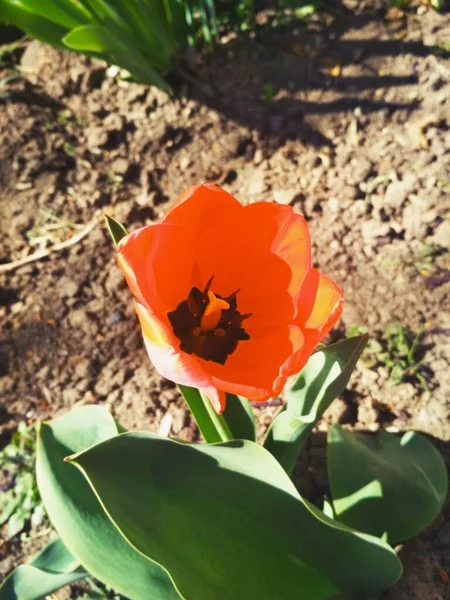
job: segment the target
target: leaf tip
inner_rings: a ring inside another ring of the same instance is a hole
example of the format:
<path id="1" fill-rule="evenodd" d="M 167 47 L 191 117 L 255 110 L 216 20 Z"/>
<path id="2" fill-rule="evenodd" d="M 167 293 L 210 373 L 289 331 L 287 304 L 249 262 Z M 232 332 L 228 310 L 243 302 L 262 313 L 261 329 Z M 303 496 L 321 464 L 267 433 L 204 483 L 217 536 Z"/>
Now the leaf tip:
<path id="1" fill-rule="evenodd" d="M 121 239 L 127 235 L 127 231 L 124 225 L 109 215 L 105 213 L 104 216 L 106 225 L 108 230 L 115 245 L 117 246 Z"/>

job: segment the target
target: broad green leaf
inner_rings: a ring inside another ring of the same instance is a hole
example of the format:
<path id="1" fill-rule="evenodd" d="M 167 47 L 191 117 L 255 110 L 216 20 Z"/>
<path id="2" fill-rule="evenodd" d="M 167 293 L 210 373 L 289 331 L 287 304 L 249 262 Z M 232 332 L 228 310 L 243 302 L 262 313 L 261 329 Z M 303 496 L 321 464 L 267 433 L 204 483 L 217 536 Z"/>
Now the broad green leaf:
<path id="1" fill-rule="evenodd" d="M 78 51 L 87 51 L 108 54 L 111 46 L 114 42 L 107 38 L 112 35 L 108 33 L 108 29 L 102 25 L 92 24 L 77 27 L 71 30 L 64 38 L 63 43 L 69 48 Z"/>
<path id="2" fill-rule="evenodd" d="M 89 573 L 132 600 L 144 600 L 150 596 L 155 600 L 174 600 L 179 598 L 166 571 L 134 550 L 125 540 L 107 517 L 83 476 L 63 459 L 69 455 L 88 448 L 92 445 L 117 435 L 117 428 L 113 419 L 106 409 L 98 406 L 86 406 L 78 408 L 55 420 L 41 425 L 37 445 L 37 477 L 39 489 L 49 518 L 66 546 Z"/>
<path id="3" fill-rule="evenodd" d="M 113 241 L 116 246 L 122 238 L 126 236 L 128 232 L 123 224 L 116 220 L 112 217 L 108 215 L 105 215 L 106 224 L 108 228 L 110 234 Z"/>
<path id="4" fill-rule="evenodd" d="M 245 439 L 255 441 L 256 439 L 256 430 L 255 419 L 251 403 L 245 398 L 234 394 L 226 393 L 226 406 L 223 412 L 223 416 L 232 434 L 233 439 Z"/>
<path id="5" fill-rule="evenodd" d="M 334 510 L 338 519 L 349 526 L 379 537 L 385 536 L 391 545 L 401 542 L 417 534 L 434 520 L 444 504 L 447 492 L 447 473 L 443 458 L 434 446 L 422 435 L 412 432 L 405 433 L 401 438 L 382 431 L 375 435 L 356 433 L 334 426 L 328 432 L 328 467 Z"/>
<path id="6" fill-rule="evenodd" d="M 89 576 L 87 572 L 80 568 L 79 563 L 67 549 L 61 540 L 57 538 L 51 542 L 27 564 L 19 566 L 5 579 L 0 589 L 0 600 L 38 600 L 43 598 L 62 587 Z"/>
<path id="7" fill-rule="evenodd" d="M 23 5 L 19 5 L 7 0 L 0 0 L 0 22 L 4 22 L 15 25 L 31 36 L 41 41 L 52 45 L 61 49 L 65 47 L 61 40 L 67 33 L 67 29 L 47 19 L 43 18 L 27 9 Z"/>
<path id="8" fill-rule="evenodd" d="M 285 408 L 273 421 L 268 431 L 264 446 L 268 450 L 276 457 L 288 474 L 292 473 L 297 459 L 315 425 L 332 402 L 344 389 L 362 352 L 367 341 L 367 335 L 362 335 L 341 341 L 337 343 L 327 346 L 313 354 L 291 388 L 284 391 L 288 403 Z"/>
<path id="9" fill-rule="evenodd" d="M 180 47 L 184 47 L 186 37 L 183 35 L 175 39 L 173 27 L 170 27 L 164 9 L 168 5 L 159 1 L 151 3 L 151 6 L 144 6 L 139 2 L 123 2 L 123 0 L 110 0 L 115 6 L 117 11 L 121 16 L 128 29 L 133 32 L 133 37 L 134 43 L 138 45 L 141 51 L 145 55 L 151 55 L 155 59 L 163 61 L 163 64 L 168 64 L 175 54 L 177 50 L 177 41 Z M 183 11 L 178 16 L 178 21 L 183 21 Z M 183 9 L 181 5 L 177 3 L 180 8 Z"/>
<path id="10" fill-rule="evenodd" d="M 81 3 L 74 0 L 40 0 L 36 2 L 33 0 L 15 0 L 14 3 L 33 13 L 37 16 L 41 17 L 68 29 L 84 24 L 88 23 L 92 20 L 92 16 L 88 10 Z M 4 0 L 8 3 L 11 0 Z"/>
<path id="11" fill-rule="evenodd" d="M 167 83 L 157 72 L 154 68 L 169 68 L 170 64 L 153 64 L 148 58 L 144 57 L 133 39 L 132 35 L 110 23 L 108 27 L 97 24 L 81 26 L 71 30 L 63 39 L 64 44 L 70 49 L 80 52 L 84 51 L 93 52 L 107 56 L 109 62 L 127 70 L 142 82 L 156 85 L 162 89 L 170 92 L 171 88 Z M 155 62 L 155 56 L 152 61 Z"/>
<path id="12" fill-rule="evenodd" d="M 223 415 L 217 415 L 208 398 L 197 389 L 189 386 L 179 385 L 179 389 L 187 403 L 200 431 L 207 443 L 214 443 L 233 439 L 233 436 Z"/>
<path id="13" fill-rule="evenodd" d="M 327 517 L 320 510 L 303 500 L 278 462 L 260 446 L 250 441 L 236 441 L 220 444 L 186 444 L 147 433 L 127 433 L 106 441 L 70 458 L 85 474 L 110 518 L 133 546 L 167 568 L 185 600 L 217 600 L 294 598 L 329 599 L 338 590 L 377 595 L 393 584 L 401 574 L 401 564 L 392 549 L 376 538 L 355 532 Z"/>

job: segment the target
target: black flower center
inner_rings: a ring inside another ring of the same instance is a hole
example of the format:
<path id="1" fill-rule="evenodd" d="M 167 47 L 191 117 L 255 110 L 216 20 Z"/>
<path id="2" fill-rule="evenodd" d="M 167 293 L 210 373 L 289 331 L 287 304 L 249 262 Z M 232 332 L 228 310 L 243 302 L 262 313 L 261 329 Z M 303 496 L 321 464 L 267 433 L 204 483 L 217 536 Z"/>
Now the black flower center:
<path id="1" fill-rule="evenodd" d="M 194 354 L 202 359 L 216 362 L 224 366 L 229 355 L 234 352 L 239 341 L 251 339 L 249 335 L 241 325 L 243 320 L 251 316 L 252 313 L 241 315 L 237 308 L 237 291 L 227 297 L 211 292 L 210 288 L 213 278 L 211 278 L 203 291 L 196 287 L 192 288 L 187 298 L 180 303 L 176 309 L 167 313 L 168 318 L 175 334 L 181 342 L 180 349 L 189 354 Z"/>

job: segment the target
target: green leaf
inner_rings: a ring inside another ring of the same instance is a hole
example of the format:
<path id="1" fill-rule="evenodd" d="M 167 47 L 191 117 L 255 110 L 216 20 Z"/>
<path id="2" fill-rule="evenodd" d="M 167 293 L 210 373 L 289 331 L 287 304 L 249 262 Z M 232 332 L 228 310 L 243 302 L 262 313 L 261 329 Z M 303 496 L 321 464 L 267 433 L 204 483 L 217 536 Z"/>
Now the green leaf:
<path id="1" fill-rule="evenodd" d="M 443 10 L 445 7 L 447 0 L 430 0 L 430 3 L 433 8 L 437 10 Z"/>
<path id="2" fill-rule="evenodd" d="M 92 15 L 81 3 L 74 0 L 39 0 L 39 2 L 35 2 L 28 0 L 15 0 L 15 5 L 21 5 L 26 9 L 34 14 L 68 29 L 89 23 L 92 19 Z M 7 4 L 11 0 L 6 0 Z"/>
<path id="3" fill-rule="evenodd" d="M 136 552 L 125 540 L 107 517 L 83 476 L 63 460 L 68 455 L 88 448 L 92 445 L 117 435 L 117 428 L 113 419 L 106 409 L 95 405 L 77 408 L 49 423 L 43 423 L 40 428 L 37 449 L 37 478 L 40 492 L 47 512 L 52 523 L 66 546 L 89 573 L 132 600 L 140 600 L 150 596 L 155 600 L 174 600 L 179 598 L 165 570 Z"/>
<path id="4" fill-rule="evenodd" d="M 417 534 L 434 520 L 444 504 L 447 492 L 447 473 L 443 458 L 434 446 L 422 435 L 412 432 L 405 433 L 401 438 L 385 432 L 380 432 L 375 435 L 356 433 L 334 426 L 328 432 L 328 468 L 334 509 L 338 519 L 349 526 L 379 537 L 385 535 L 390 544 L 401 542 Z"/>
<path id="5" fill-rule="evenodd" d="M 332 402 L 344 390 L 367 341 L 368 335 L 361 335 L 327 346 L 313 354 L 293 385 L 290 389 L 284 390 L 287 401 L 286 407 L 273 421 L 269 429 L 263 446 L 271 452 L 285 469 L 288 474 L 292 473 L 298 457 L 315 425 Z"/>
<path id="6" fill-rule="evenodd" d="M 211 403 L 207 397 L 201 393 L 198 389 L 182 385 L 178 385 L 179 389 L 187 403 L 196 422 L 198 427 L 206 442 L 211 443 L 226 441 L 234 438 L 223 415 L 218 415 L 213 408 Z"/>
<path id="7" fill-rule="evenodd" d="M 255 419 L 251 403 L 246 399 L 240 396 L 234 394 L 226 393 L 226 406 L 223 412 L 223 416 L 232 434 L 232 439 L 245 439 L 255 441 L 256 439 L 256 430 Z"/>
<path id="8" fill-rule="evenodd" d="M 17 567 L 5 580 L 0 588 L 0 600 L 38 600 L 43 598 L 62 587 L 88 576 L 88 573 L 80 568 L 79 563 L 67 549 L 61 539 L 57 538 L 51 542 L 27 564 Z"/>
<path id="9" fill-rule="evenodd" d="M 63 41 L 66 47 L 79 52 L 92 52 L 106 56 L 109 62 L 127 70 L 142 82 L 157 86 L 170 93 L 171 89 L 165 80 L 157 72 L 153 67 L 162 68 L 169 68 L 170 63 L 152 66 L 151 61 L 143 55 L 133 39 L 132 33 L 115 26 L 112 22 L 108 22 L 108 26 L 96 24 L 80 26 L 72 30 L 64 37 Z"/>
<path id="10" fill-rule="evenodd" d="M 32 12 L 32 9 L 28 9 L 24 6 L 13 3 L 6 0 L 0 0 L 0 22 L 4 22 L 15 25 L 24 31 L 29 35 L 41 41 L 52 45 L 61 49 L 65 47 L 61 40 L 67 33 L 68 29 L 59 25 Z"/>
<path id="11" fill-rule="evenodd" d="M 120 240 L 128 234 L 128 233 L 124 225 L 119 222 L 109 215 L 105 215 L 106 224 L 112 239 L 115 245 L 117 246 Z"/>
<path id="12" fill-rule="evenodd" d="M 108 515 L 129 542 L 141 552 L 167 568 L 185 600 L 216 600 L 294 598 L 329 599 L 338 589 L 365 594 L 378 594 L 393 584 L 401 574 L 401 564 L 392 549 L 376 538 L 355 532 L 327 517 L 318 509 L 301 498 L 287 475 L 275 459 L 259 445 L 249 441 L 236 441 L 220 444 L 186 444 L 144 432 L 124 434 L 106 441 L 70 458 L 85 474 Z"/>

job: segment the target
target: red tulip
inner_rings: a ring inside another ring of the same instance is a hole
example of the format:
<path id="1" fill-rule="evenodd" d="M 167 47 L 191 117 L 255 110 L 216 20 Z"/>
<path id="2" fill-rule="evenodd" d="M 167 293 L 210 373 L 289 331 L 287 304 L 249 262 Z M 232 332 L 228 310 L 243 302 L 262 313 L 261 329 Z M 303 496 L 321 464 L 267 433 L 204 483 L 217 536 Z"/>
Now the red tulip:
<path id="1" fill-rule="evenodd" d="M 223 412 L 227 392 L 241 395 L 253 401 L 265 401 L 281 393 L 288 377 L 302 370 L 317 345 L 341 316 L 343 293 L 333 281 L 311 266 L 311 243 L 306 221 L 289 207 L 265 202 L 242 206 L 233 196 L 216 186 L 202 184 L 190 188 L 174 203 L 160 223 L 146 226 L 125 236 L 118 245 L 118 261 L 133 294 L 149 357 L 160 374 L 176 383 L 198 388 L 206 394 L 218 413 Z"/>

